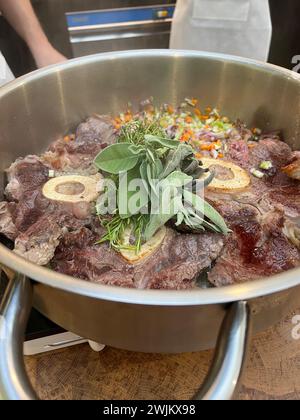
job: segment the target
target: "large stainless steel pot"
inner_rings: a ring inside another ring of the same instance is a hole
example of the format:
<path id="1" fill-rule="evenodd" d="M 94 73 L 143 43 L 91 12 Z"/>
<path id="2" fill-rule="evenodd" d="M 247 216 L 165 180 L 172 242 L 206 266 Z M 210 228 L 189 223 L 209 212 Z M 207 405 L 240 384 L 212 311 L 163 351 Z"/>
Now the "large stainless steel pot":
<path id="1" fill-rule="evenodd" d="M 78 280 L 31 264 L 0 245 L 0 262 L 19 273 L 11 281 L 0 312 L 6 320 L 0 326 L 4 339 L 0 340 L 0 394 L 4 398 L 35 398 L 34 393 L 25 375 L 22 357 L 22 339 L 32 295 L 34 306 L 45 315 L 63 327 L 89 339 L 124 349 L 151 352 L 174 352 L 197 351 L 215 346 L 219 331 L 224 318 L 213 366 L 205 384 L 195 398 L 212 399 L 231 398 L 241 373 L 251 320 L 255 331 L 263 329 L 280 319 L 288 310 L 300 304 L 300 268 L 271 278 L 226 288 L 188 291 L 154 291 L 132 290 L 103 286 Z M 249 124 L 265 128 L 282 129 L 286 140 L 293 148 L 300 148 L 300 76 L 283 69 L 239 58 L 190 52 L 154 51 L 139 51 L 98 55 L 72 61 L 30 74 L 0 89 L 0 134 L 1 156 L 0 164 L 1 194 L 4 186 L 4 169 L 19 156 L 42 152 L 50 141 L 69 131 L 87 116 L 96 113 L 119 112 L 129 102 L 136 103 L 152 95 L 158 102 L 179 102 L 185 97 L 199 97 L 203 106 L 210 104 L 221 108 L 223 112 L 232 118 L 240 118 Z"/>

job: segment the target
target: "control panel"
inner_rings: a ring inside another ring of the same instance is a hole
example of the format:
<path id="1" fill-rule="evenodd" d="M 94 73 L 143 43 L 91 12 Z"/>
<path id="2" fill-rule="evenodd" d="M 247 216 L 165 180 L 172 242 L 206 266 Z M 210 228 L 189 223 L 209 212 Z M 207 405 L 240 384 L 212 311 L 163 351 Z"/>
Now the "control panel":
<path id="1" fill-rule="evenodd" d="M 175 4 L 166 6 L 162 5 L 154 6 L 138 7 L 114 9 L 97 10 L 93 11 L 83 12 L 67 13 L 68 28 L 72 28 L 88 26 L 107 26 L 132 23 L 152 23 L 156 21 L 168 20 L 173 18 L 175 8 Z"/>

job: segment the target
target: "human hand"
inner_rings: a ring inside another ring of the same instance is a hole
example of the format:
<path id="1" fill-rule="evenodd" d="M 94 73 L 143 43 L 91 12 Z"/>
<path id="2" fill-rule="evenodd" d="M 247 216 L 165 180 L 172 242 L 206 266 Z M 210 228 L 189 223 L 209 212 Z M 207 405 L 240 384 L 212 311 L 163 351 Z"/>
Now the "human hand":
<path id="1" fill-rule="evenodd" d="M 38 50 L 33 51 L 33 54 L 37 67 L 40 68 L 66 61 L 67 61 L 67 58 L 54 48 L 50 45 L 49 46 L 37 49 Z"/>

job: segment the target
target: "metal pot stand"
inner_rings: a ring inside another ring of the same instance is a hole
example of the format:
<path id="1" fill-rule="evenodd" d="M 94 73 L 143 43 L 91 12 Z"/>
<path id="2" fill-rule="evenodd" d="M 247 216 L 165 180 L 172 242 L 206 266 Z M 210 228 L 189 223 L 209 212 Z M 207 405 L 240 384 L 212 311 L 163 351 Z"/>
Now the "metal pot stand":
<path id="1" fill-rule="evenodd" d="M 17 273 L 9 282 L 0 309 L 0 400 L 37 400 L 38 398 L 27 376 L 23 356 L 23 339 L 33 300 L 33 283 L 23 275 Z M 225 316 L 220 332 L 212 365 L 204 383 L 198 392 L 194 395 L 193 400 L 228 400 L 233 398 L 237 390 L 245 363 L 250 333 L 250 314 L 247 302 L 241 301 L 230 305 Z M 102 349 L 94 348 L 98 351 Z"/>

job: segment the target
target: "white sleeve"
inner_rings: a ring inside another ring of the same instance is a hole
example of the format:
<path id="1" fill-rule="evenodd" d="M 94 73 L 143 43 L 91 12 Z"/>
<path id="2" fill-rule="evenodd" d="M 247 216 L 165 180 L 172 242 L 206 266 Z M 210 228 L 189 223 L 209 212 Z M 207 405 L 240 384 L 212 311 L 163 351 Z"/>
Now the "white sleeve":
<path id="1" fill-rule="evenodd" d="M 243 57 L 266 61 L 268 57 L 272 33 L 272 27 L 269 4 L 269 0 L 177 0 L 172 30 L 170 47 L 174 49 L 200 50 L 241 56 Z"/>
<path id="2" fill-rule="evenodd" d="M 14 76 L 6 62 L 5 58 L 3 56 L 0 51 L 0 86 L 5 84 L 13 80 L 14 78 Z"/>

